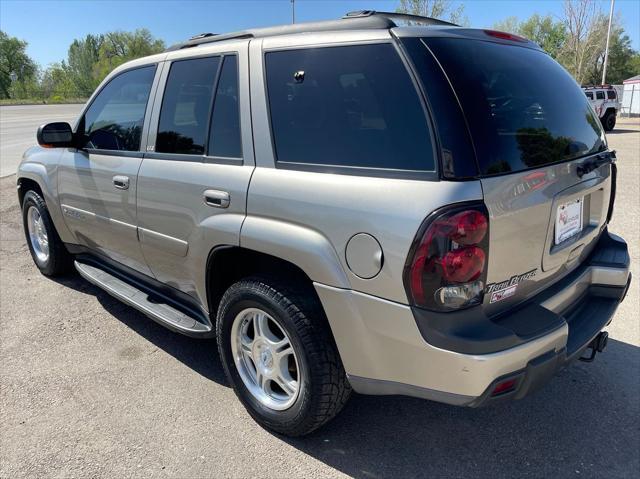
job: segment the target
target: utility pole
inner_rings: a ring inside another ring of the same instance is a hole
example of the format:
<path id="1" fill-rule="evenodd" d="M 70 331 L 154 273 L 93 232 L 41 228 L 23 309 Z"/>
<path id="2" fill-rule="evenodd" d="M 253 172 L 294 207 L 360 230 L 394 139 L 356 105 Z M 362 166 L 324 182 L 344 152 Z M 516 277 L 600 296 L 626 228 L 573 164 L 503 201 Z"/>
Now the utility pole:
<path id="1" fill-rule="evenodd" d="M 292 9 L 292 24 L 295 24 L 295 0 L 290 0 L 291 5 Z"/>
<path id="2" fill-rule="evenodd" d="M 609 20 L 608 27 L 606 43 L 605 54 L 603 68 L 602 80 L 602 84 L 606 84 L 606 77 L 608 60 L 610 36 L 611 30 L 613 13 L 614 9 L 614 4 L 615 0 L 611 0 Z"/>

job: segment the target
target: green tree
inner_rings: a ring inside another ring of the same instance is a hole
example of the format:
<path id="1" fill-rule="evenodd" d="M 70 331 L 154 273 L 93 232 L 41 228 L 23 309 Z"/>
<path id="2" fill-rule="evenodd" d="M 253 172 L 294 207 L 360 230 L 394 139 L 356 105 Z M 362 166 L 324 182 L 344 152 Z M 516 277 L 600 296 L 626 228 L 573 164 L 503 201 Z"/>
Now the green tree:
<path id="1" fill-rule="evenodd" d="M 543 17 L 537 14 L 535 14 L 521 23 L 517 17 L 508 17 L 504 20 L 495 23 L 493 27 L 498 30 L 522 36 L 536 43 L 555 59 L 559 58 L 563 51 L 564 43 L 566 39 L 566 28 L 563 22 L 555 20 L 549 15 Z"/>
<path id="2" fill-rule="evenodd" d="M 82 97 L 89 97 L 101 81 L 95 68 L 100 59 L 100 50 L 104 40 L 104 35 L 93 35 L 89 34 L 83 39 L 73 41 L 69 48 L 67 62 L 59 66 L 68 73 L 69 78 L 73 85 L 74 89 L 74 95 Z"/>
<path id="3" fill-rule="evenodd" d="M 469 24 L 468 18 L 464 14 L 464 4 L 458 4 L 451 0 L 401 0 L 396 10 L 397 13 L 402 13 L 441 19 L 465 26 Z"/>
<path id="4" fill-rule="evenodd" d="M 105 34 L 104 38 L 99 50 L 99 59 L 94 68 L 94 72 L 100 81 L 113 69 L 122 64 L 133 59 L 161 52 L 165 49 L 164 41 L 154 38 L 150 32 L 146 29 L 139 29 L 133 32 L 126 32 L 118 31 Z"/>
<path id="5" fill-rule="evenodd" d="M 509 16 L 503 20 L 495 22 L 492 27 L 494 29 L 500 31 L 514 34 L 519 35 L 520 33 L 520 23 L 519 19 L 515 16 Z"/>
<path id="6" fill-rule="evenodd" d="M 555 59 L 559 58 L 564 44 L 566 40 L 566 30 L 564 24 L 559 21 L 554 21 L 550 15 L 542 17 L 538 14 L 534 14 L 527 20 L 520 24 L 520 35 L 535 42 L 547 52 Z"/>
<path id="7" fill-rule="evenodd" d="M 12 93 L 25 89 L 27 84 L 32 82 L 36 76 L 37 70 L 36 65 L 26 52 L 27 43 L 26 42 L 10 36 L 3 31 L 0 31 L 0 98 L 12 98 Z M 18 85 L 14 85 L 17 81 Z"/>
<path id="8" fill-rule="evenodd" d="M 49 66 L 42 76 L 40 83 L 41 94 L 44 99 L 53 99 L 58 101 L 79 96 L 75 85 L 65 65 L 56 63 Z"/>
<path id="9" fill-rule="evenodd" d="M 624 29 L 619 24 L 619 19 L 617 19 L 612 26 L 610 38 L 607 74 L 606 82 L 612 84 L 620 84 L 626 79 L 640 73 L 637 63 L 634 64 L 634 59 L 640 58 L 640 53 L 634 50 L 631 46 L 631 39 L 624 33 Z M 597 84 L 601 83 L 605 52 L 605 39 L 598 47 L 590 66 L 588 67 L 585 79 L 586 83 L 593 84 Z M 608 21 L 605 17 L 602 21 L 606 22 Z"/>

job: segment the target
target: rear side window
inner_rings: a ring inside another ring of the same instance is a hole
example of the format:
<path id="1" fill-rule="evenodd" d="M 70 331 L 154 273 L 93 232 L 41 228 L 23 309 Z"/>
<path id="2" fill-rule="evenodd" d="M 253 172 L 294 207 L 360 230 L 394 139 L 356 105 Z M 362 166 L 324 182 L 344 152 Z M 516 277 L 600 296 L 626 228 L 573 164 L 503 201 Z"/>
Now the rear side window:
<path id="1" fill-rule="evenodd" d="M 220 57 L 210 57 L 172 62 L 168 77 L 161 108 L 155 152 L 184 154 L 203 155 L 205 151 L 215 79 L 220 61 Z"/>
<path id="2" fill-rule="evenodd" d="M 87 110 L 83 118 L 84 126 L 84 131 L 87 137 L 86 147 L 105 150 L 138 151 L 140 147 L 140 142 L 146 107 L 156 69 L 155 65 L 124 72 L 113 79 L 101 90 Z"/>
<path id="3" fill-rule="evenodd" d="M 240 130 L 239 97 L 238 86 L 238 72 L 237 57 L 233 55 L 224 57 L 222 69 L 218 83 L 214 102 L 209 140 L 209 156 L 238 158 L 242 157 Z"/>
<path id="4" fill-rule="evenodd" d="M 423 40 L 440 62 L 458 97 L 469 126 L 476 152 L 481 174 L 488 175 L 519 171 L 577 158 L 606 149 L 600 123 L 594 115 L 587 98 L 570 74 L 544 52 L 524 47 L 477 40 L 431 37 Z M 425 55 L 430 53 L 425 47 Z"/>
<path id="5" fill-rule="evenodd" d="M 608 90 L 607 93 L 607 98 L 610 99 L 616 99 L 616 94 L 615 90 Z"/>
<path id="6" fill-rule="evenodd" d="M 593 100 L 593 93 L 591 92 L 587 92 L 585 93 L 587 97 L 588 98 L 591 100 Z"/>
<path id="7" fill-rule="evenodd" d="M 601 100 L 605 99 L 605 95 L 603 91 L 597 91 L 596 94 L 596 99 Z"/>
<path id="8" fill-rule="evenodd" d="M 328 166 L 332 170 L 348 168 L 369 168 L 403 170 L 434 171 L 435 165 L 430 132 L 421 101 L 405 67 L 392 44 L 367 45 L 316 48 L 273 52 L 266 53 L 266 74 L 273 139 L 278 163 L 285 163 Z"/>

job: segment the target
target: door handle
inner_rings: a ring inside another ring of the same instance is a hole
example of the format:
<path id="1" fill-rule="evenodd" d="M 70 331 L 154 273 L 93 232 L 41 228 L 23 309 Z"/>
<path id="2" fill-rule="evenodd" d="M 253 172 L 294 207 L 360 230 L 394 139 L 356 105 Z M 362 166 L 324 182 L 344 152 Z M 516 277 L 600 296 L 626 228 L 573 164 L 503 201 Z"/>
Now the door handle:
<path id="1" fill-rule="evenodd" d="M 113 183 L 115 187 L 115 188 L 119 189 L 126 190 L 129 188 L 130 181 L 129 177 L 125 176 L 117 175 L 113 177 Z"/>
<path id="2" fill-rule="evenodd" d="M 213 207 L 222 208 L 227 208 L 230 203 L 230 196 L 228 192 L 217 190 L 206 190 L 203 194 L 204 203 L 209 206 Z"/>

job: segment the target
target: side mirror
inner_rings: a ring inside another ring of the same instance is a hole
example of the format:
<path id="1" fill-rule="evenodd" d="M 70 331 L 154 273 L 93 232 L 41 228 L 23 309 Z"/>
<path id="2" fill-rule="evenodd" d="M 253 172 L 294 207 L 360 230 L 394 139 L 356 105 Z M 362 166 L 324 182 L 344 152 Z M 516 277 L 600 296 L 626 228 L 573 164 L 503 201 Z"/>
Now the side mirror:
<path id="1" fill-rule="evenodd" d="M 55 122 L 46 124 L 39 127 L 37 133 L 37 140 L 39 144 L 44 147 L 66 147 L 73 146 L 74 135 L 70 125 L 65 122 Z"/>

